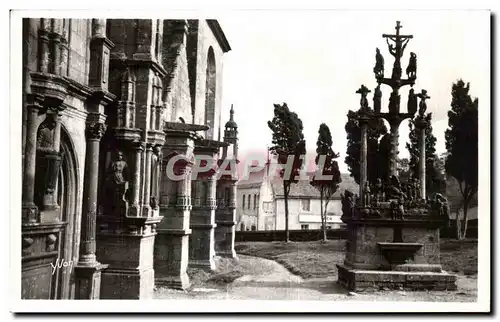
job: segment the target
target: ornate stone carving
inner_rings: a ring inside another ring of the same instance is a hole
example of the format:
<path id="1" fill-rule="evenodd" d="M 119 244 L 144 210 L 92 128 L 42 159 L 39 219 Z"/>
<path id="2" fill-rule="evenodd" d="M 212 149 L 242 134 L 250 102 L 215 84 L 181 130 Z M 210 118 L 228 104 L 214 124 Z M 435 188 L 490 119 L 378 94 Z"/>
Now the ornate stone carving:
<path id="1" fill-rule="evenodd" d="M 374 93 L 374 98 L 373 96 L 374 105 L 374 110 L 376 113 L 380 113 L 381 111 L 381 103 L 382 93 L 380 89 L 380 85 L 379 85 L 375 88 Z"/>
<path id="2" fill-rule="evenodd" d="M 56 121 L 52 115 L 48 114 L 46 119 L 40 126 L 38 130 L 37 141 L 37 150 L 47 152 L 54 151 L 54 134 L 56 125 Z"/>
<path id="3" fill-rule="evenodd" d="M 425 114 L 427 107 L 426 103 L 426 99 L 430 99 L 430 96 L 427 95 L 427 91 L 424 89 L 421 90 L 423 91 L 416 96 L 420 98 L 419 111 L 418 110 L 419 116 L 423 118 L 425 115 Z"/>
<path id="4" fill-rule="evenodd" d="M 413 88 L 409 90 L 408 101 L 407 105 L 408 113 L 413 114 L 415 114 L 417 111 L 417 97 L 415 93 Z"/>
<path id="5" fill-rule="evenodd" d="M 105 184 L 105 190 L 104 207 L 109 214 L 119 216 L 127 214 L 128 206 L 128 196 L 127 196 L 129 185 L 129 170 L 127 162 L 124 159 L 123 152 L 119 151 L 116 151 L 115 156 L 108 169 L 108 172 Z"/>
<path id="6" fill-rule="evenodd" d="M 341 199 L 343 216 L 349 217 L 353 216 L 355 204 L 354 197 L 353 193 L 349 190 L 346 189 L 344 193 L 345 194 L 341 194 Z"/>
<path id="7" fill-rule="evenodd" d="M 416 54 L 413 52 L 411 52 L 408 66 L 406 70 L 407 75 L 409 79 L 415 79 L 416 77 L 417 61 Z"/>
<path id="8" fill-rule="evenodd" d="M 22 254 L 25 255 L 29 255 L 31 252 L 31 246 L 32 246 L 34 242 L 33 238 L 27 237 L 23 237 L 22 240 Z"/>
<path id="9" fill-rule="evenodd" d="M 91 122 L 93 123 L 88 123 L 86 129 L 86 135 L 87 139 L 94 140 L 100 140 L 104 134 L 107 128 L 106 124 L 99 122 Z"/>
<path id="10" fill-rule="evenodd" d="M 51 234 L 47 236 L 46 245 L 46 250 L 49 252 L 51 252 L 55 250 L 56 246 L 57 237 L 55 234 Z"/>
<path id="11" fill-rule="evenodd" d="M 374 68 L 373 71 L 375 74 L 376 78 L 383 78 L 384 76 L 384 59 L 380 52 L 379 48 L 376 48 L 376 54 L 375 59 L 376 57 L 376 63 Z"/>
<path id="12" fill-rule="evenodd" d="M 363 111 L 369 111 L 370 109 L 370 108 L 368 104 L 367 95 L 370 91 L 371 92 L 365 85 L 361 85 L 361 86 L 356 92 L 357 94 L 361 94 L 360 105 L 360 109 Z"/>

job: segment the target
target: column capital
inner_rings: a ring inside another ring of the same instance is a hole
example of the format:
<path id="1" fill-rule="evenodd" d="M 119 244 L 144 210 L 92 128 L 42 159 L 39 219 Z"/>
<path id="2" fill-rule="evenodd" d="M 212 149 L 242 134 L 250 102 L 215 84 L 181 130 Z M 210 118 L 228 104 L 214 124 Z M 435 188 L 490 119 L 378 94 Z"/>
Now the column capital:
<path id="1" fill-rule="evenodd" d="M 86 128 L 86 135 L 87 139 L 92 140 L 100 140 L 104 134 L 107 128 L 106 124 L 105 123 L 97 122 L 88 122 Z"/>
<path id="2" fill-rule="evenodd" d="M 134 143 L 134 147 L 136 151 L 137 152 L 141 152 L 145 150 L 146 150 L 146 143 L 144 142 L 136 142 Z"/>

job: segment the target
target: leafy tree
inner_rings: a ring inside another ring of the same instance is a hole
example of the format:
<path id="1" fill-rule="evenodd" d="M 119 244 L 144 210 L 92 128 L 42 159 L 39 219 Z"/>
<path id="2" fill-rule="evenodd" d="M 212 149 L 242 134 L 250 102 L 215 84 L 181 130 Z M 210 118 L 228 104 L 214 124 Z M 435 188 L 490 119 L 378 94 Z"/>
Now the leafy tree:
<path id="1" fill-rule="evenodd" d="M 436 193 L 444 193 L 446 188 L 446 182 L 444 177 L 444 173 L 436 169 L 436 162 L 440 161 L 437 156 L 435 147 L 436 143 L 436 138 L 432 132 L 432 113 L 428 113 L 424 117 L 428 124 L 426 131 L 425 147 L 426 163 L 426 195 L 430 196 Z M 406 147 L 410 155 L 409 166 L 412 177 L 419 178 L 420 158 L 420 142 L 421 130 L 414 125 L 418 118 L 409 120 L 409 142 L 406 143 Z"/>
<path id="2" fill-rule="evenodd" d="M 462 233 L 457 235 L 457 238 L 465 238 L 467 230 L 467 211 L 471 202 L 477 193 L 478 187 L 478 98 L 473 100 L 469 94 L 470 84 L 465 84 L 463 80 L 459 80 L 452 85 L 452 95 L 451 108 L 448 112 L 448 128 L 445 133 L 446 143 L 446 147 L 448 154 L 445 164 L 446 172 L 457 180 L 462 198 L 462 203 L 464 218 L 461 226 L 457 215 L 457 227 L 460 227 Z"/>
<path id="3" fill-rule="evenodd" d="M 303 133 L 303 126 L 302 122 L 296 113 L 290 111 L 286 103 L 281 104 L 274 104 L 274 116 L 272 120 L 268 122 L 268 126 L 272 132 L 272 146 L 269 147 L 270 152 L 277 157 L 277 162 L 282 165 L 286 165 L 290 156 L 292 156 L 293 163 L 291 166 L 291 171 L 281 170 L 279 175 L 283 178 L 283 183 L 285 207 L 285 241 L 289 243 L 289 220 L 288 197 L 290 190 L 291 184 L 297 182 L 297 177 L 302 166 L 303 162 L 303 157 L 306 153 L 305 139 Z"/>
<path id="4" fill-rule="evenodd" d="M 386 158 L 379 157 L 379 140 L 383 135 L 387 134 L 387 129 L 382 119 L 373 119 L 368 123 L 367 140 L 367 176 L 369 182 L 375 182 L 377 178 L 383 178 L 383 170 L 388 167 L 388 162 Z M 361 140 L 361 130 L 357 118 L 359 113 L 349 110 L 347 116 L 348 120 L 345 126 L 345 130 L 347 134 L 347 148 L 345 162 L 351 175 L 355 180 L 356 183 L 360 184 L 360 162 Z"/>
<path id="5" fill-rule="evenodd" d="M 323 240 L 327 241 L 326 224 L 326 216 L 328 204 L 334 194 L 338 189 L 341 178 L 340 172 L 337 161 L 335 159 L 340 156 L 332 150 L 332 137 L 329 128 L 326 124 L 322 123 L 319 128 L 318 134 L 315 163 L 317 167 L 315 175 L 311 183 L 313 185 L 320 191 L 321 215 L 323 235 Z M 322 176 L 331 176 L 331 178 L 322 178 Z"/>

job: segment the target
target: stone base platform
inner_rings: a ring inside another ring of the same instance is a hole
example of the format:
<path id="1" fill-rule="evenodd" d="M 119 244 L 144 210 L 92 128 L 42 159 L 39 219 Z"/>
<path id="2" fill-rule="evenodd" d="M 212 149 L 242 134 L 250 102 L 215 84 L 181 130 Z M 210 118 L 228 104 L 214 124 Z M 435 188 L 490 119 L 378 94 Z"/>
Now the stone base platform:
<path id="1" fill-rule="evenodd" d="M 337 265 L 338 273 L 338 283 L 350 291 L 379 290 L 385 288 L 389 289 L 418 290 L 456 290 L 456 275 L 452 275 L 444 272 L 399 271 L 365 270 L 351 268 L 344 265 Z"/>
<path id="2" fill-rule="evenodd" d="M 158 287 L 165 287 L 173 289 L 181 290 L 185 290 L 189 288 L 191 285 L 187 273 L 184 273 L 179 276 L 159 276 L 155 278 L 155 286 Z"/>

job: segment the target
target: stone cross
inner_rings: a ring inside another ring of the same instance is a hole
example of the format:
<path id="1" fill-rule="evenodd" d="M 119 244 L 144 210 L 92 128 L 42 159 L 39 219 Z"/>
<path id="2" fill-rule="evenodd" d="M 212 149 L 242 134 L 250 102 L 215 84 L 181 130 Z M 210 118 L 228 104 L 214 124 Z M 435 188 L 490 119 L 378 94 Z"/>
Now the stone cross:
<path id="1" fill-rule="evenodd" d="M 361 94 L 361 98 L 360 102 L 361 110 L 369 110 L 368 102 L 367 98 L 367 94 L 371 92 L 365 85 L 361 85 L 361 86 L 356 92 L 357 94 Z"/>

